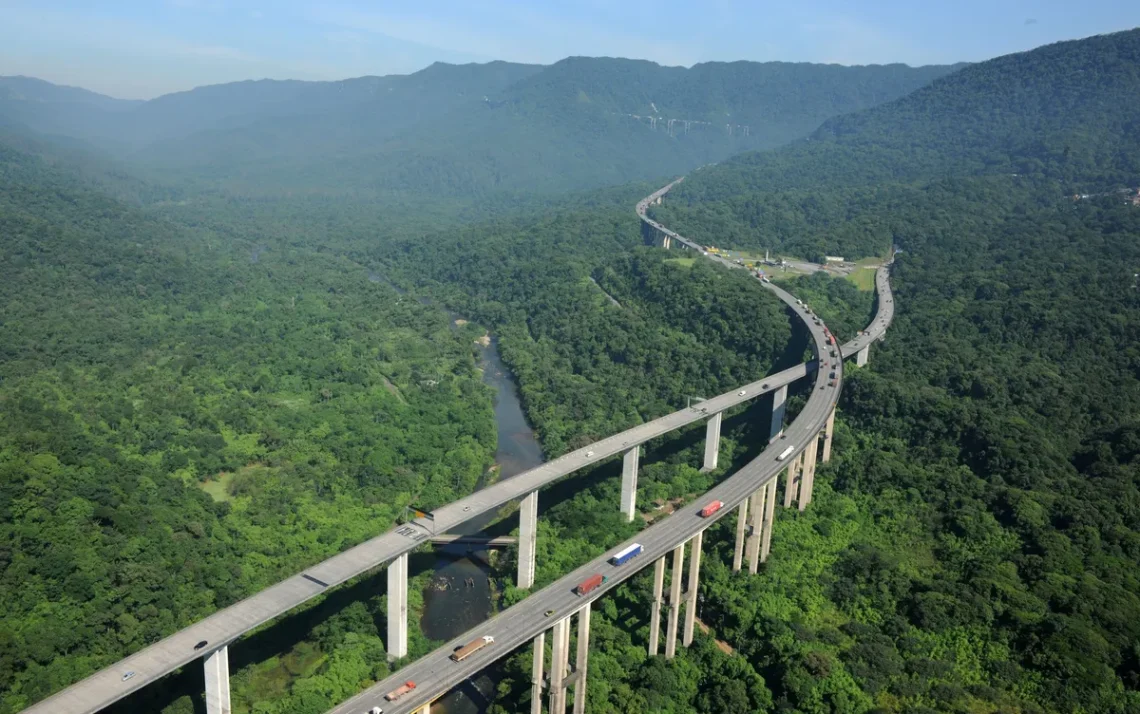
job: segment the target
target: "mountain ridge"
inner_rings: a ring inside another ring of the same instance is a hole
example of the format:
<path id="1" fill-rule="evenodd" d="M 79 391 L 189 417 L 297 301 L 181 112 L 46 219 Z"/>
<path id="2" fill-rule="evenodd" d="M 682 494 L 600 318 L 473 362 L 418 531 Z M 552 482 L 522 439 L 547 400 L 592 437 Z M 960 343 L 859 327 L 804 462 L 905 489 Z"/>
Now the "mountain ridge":
<path id="1" fill-rule="evenodd" d="M 804 63 L 705 63 L 692 68 L 666 67 L 640 59 L 571 57 L 547 66 L 500 62 L 459 65 L 436 63 L 416 73 L 325 82 L 262 80 L 211 86 L 151 99 L 124 115 L 93 112 L 86 116 L 48 117 L 38 122 L 29 107 L 0 102 L 0 117 L 14 115 L 30 128 L 86 141 L 124 160 L 165 174 L 261 195 L 299 189 L 329 191 L 413 191 L 420 194 L 477 195 L 490 191 L 558 192 L 645 179 L 686 170 L 748 149 L 770 148 L 807 134 L 824 119 L 903 95 L 955 69 L 957 65 L 911 68 L 901 65 L 850 68 Z"/>

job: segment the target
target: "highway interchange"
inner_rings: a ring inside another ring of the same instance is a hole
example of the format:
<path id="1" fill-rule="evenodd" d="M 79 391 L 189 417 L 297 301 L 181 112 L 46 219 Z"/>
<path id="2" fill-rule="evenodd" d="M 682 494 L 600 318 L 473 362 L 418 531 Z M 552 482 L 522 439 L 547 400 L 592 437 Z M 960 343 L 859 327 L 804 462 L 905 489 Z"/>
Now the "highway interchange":
<path id="1" fill-rule="evenodd" d="M 591 444 L 432 511 L 433 519 L 421 518 L 399 526 L 313 566 L 169 636 L 24 710 L 29 714 L 84 714 L 95 712 L 174 671 L 333 587 L 409 552 L 437 533 L 445 533 L 462 522 L 522 497 L 584 467 L 629 450 L 633 446 L 691 424 L 801 379 L 818 366 L 816 362 L 801 364 Z M 495 631 L 496 644 L 460 665 L 438 667 L 451 651 L 451 644 L 400 670 L 398 680 L 423 678 L 423 687 L 393 706 L 384 707 L 387 712 L 411 711 L 456 684 L 552 624 L 541 612 L 553 608 L 560 614 L 570 603 L 583 604 L 576 596 L 567 596 L 571 587 L 597 567 L 589 564 L 510 609 L 510 625 L 497 624 L 504 628 L 501 640 Z M 627 575 L 688 538 L 705 519 L 690 523 L 692 513 L 681 512 L 642 532 L 638 538 L 647 551 L 626 568 Z M 779 471 L 771 448 L 704 497 L 704 503 L 717 497 L 732 507 Z M 798 454 L 811 434 L 818 433 L 838 397 L 840 381 L 835 388 L 813 389 L 811 398 L 780 444 L 796 444 Z M 885 268 L 876 277 L 880 297 L 879 312 L 867 333 L 841 347 L 845 358 L 880 336 L 894 315 Z M 818 354 L 827 354 L 822 330 L 792 296 L 768 284 L 809 326 Z M 638 203 L 638 215 L 659 230 L 666 230 L 643 215 L 649 202 L 673 186 L 677 181 Z M 591 595 L 592 600 L 612 588 L 620 579 L 614 579 Z M 477 634 L 488 634 L 482 627 L 456 640 L 461 644 Z M 350 701 L 358 708 L 357 700 L 388 685 L 383 683 Z M 699 251 L 700 247 L 670 232 L 678 240 Z M 488 627 L 504 618 L 505 613 L 486 623 Z M 345 704 L 333 711 L 356 711 Z M 203 640 L 210 644 L 202 650 L 194 647 Z M 722 260 L 728 267 L 741 267 Z M 725 507 L 718 518 L 732 509 Z M 571 584 L 555 591 L 565 581 Z"/>

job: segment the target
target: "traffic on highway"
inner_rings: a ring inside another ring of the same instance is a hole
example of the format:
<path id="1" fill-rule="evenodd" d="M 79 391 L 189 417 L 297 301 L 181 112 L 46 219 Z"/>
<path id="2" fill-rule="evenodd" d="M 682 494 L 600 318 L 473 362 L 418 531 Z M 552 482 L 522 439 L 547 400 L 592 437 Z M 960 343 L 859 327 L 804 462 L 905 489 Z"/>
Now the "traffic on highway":
<path id="1" fill-rule="evenodd" d="M 828 371 L 817 370 L 816 384 L 833 388 L 813 389 L 798 417 L 785 431 L 784 437 L 699 499 L 699 503 L 720 502 L 715 510 L 690 505 L 640 532 L 636 541 L 619 545 L 485 622 L 477 631 L 494 637 L 499 646 L 491 653 L 458 664 L 449 660 L 449 653 L 476 634 L 468 633 L 404 667 L 397 673 L 331 710 L 328 714 L 353 714 L 366 711 L 401 679 L 411 678 L 420 688 L 390 710 L 390 714 L 412 712 L 472 676 L 495 659 L 523 646 L 551 626 L 551 621 L 570 616 L 587 602 L 594 601 L 731 511 L 785 469 L 789 459 L 814 442 L 837 403 L 843 367 L 842 360 L 834 363 L 834 385 Z M 787 292 L 765 283 L 799 317 L 811 334 L 815 356 L 826 355 L 836 341 L 824 325 L 814 320 L 808 308 Z M 893 313 L 886 265 L 878 272 L 879 310 L 868 330 L 850 350 L 852 354 L 883 333 Z M 675 182 L 638 204 L 638 214 L 643 216 L 647 204 L 673 186 Z M 626 567 L 635 555 L 638 568 Z"/>

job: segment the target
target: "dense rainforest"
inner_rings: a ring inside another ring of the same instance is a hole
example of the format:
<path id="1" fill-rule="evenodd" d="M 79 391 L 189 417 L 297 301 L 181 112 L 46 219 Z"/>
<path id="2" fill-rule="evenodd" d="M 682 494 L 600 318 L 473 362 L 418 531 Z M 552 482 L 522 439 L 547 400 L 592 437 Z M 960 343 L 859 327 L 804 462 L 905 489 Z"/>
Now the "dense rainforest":
<path id="1" fill-rule="evenodd" d="M 1136 414 L 1140 414 L 1140 294 L 1140 208 L 1115 188 L 1138 184 L 1130 162 L 1137 149 L 1134 107 L 1111 99 L 1134 91 L 1136 31 L 1060 45 L 971 67 L 893 105 L 824 125 L 854 127 L 849 135 L 743 158 L 696 173 L 656 214 L 694 237 L 716 236 L 725 247 L 781 247 L 801 255 L 881 253 L 893 245 L 901 250 L 894 267 L 896 322 L 866 368 L 849 370 L 841 403 L 835 459 L 818 474 L 816 499 L 806 513 L 781 513 L 764 576 L 750 579 L 727 572 L 733 538 L 728 523 L 706 536 L 703 618 L 765 682 L 758 694 L 743 676 L 733 695 L 718 677 L 707 642 L 666 670 L 637 651 L 643 639 L 617 631 L 620 667 L 602 668 L 604 702 L 594 702 L 595 711 L 705 711 L 718 694 L 717 711 L 886 712 L 954 711 L 1129 712 L 1140 706 L 1136 643 L 1140 585 L 1135 579 L 1140 509 Z M 829 320 L 848 325 L 866 304 L 849 289 L 819 275 L 788 281 Z M 645 575 L 598 618 L 644 627 Z M 893 164 L 905 150 L 956 176 L 900 181 Z M 820 163 L 802 170 L 802 185 L 782 188 L 778 172 L 816 151 Z M 524 698 L 525 661 L 519 660 L 505 691 Z M 1003 136 L 1024 139 L 1014 151 L 1039 163 L 1010 165 Z M 1077 79 L 1049 82 L 1061 64 L 1082 69 Z M 956 123 L 972 148 L 954 142 Z M 961 162 L 972 153 L 989 171 Z M 1089 196 L 1073 199 L 1074 186 L 1088 187 Z M 1048 101 L 1068 111 L 1042 112 Z M 1050 157 L 1048 143 L 1068 148 Z"/>
<path id="2" fill-rule="evenodd" d="M 457 329 L 443 311 L 415 298 L 426 295 L 494 329 L 503 355 L 518 376 L 524 404 L 547 453 L 554 454 L 680 407 L 694 395 L 720 393 L 803 353 L 779 304 L 743 275 L 644 249 L 630 206 L 643 188 L 587 197 L 550 214 L 538 200 L 527 215 L 425 234 L 424 226 L 460 219 L 446 211 L 432 218 L 403 216 L 383 246 L 363 236 L 382 228 L 364 211 L 345 216 L 340 202 L 294 217 L 295 204 L 236 201 L 154 202 L 140 210 L 95 191 L 91 173 L 68 174 L 57 155 L 49 161 L 7 147 L 4 154 L 5 281 L 3 416 L 5 565 L 4 670 L 4 711 L 14 711 L 110 661 L 333 552 L 390 527 L 404 504 L 434 505 L 470 489 L 489 463 L 495 440 L 487 392 L 474 368 L 471 344 L 483 331 L 473 323 Z M 383 589 L 366 577 L 235 650 L 233 694 L 242 710 L 320 712 L 388 671 L 383 654 Z M 669 460 L 645 468 L 641 482 L 647 498 L 675 498 L 707 489 L 715 476 L 698 472 L 695 430 L 660 445 Z M 197 672 L 186 672 L 163 690 L 128 698 L 116 710 L 191 711 Z M 631 528 L 606 509 L 606 538 Z M 729 424 L 724 445 L 726 461 L 742 448 Z M 413 655 L 431 645 L 413 631 Z M 604 466 L 588 480 L 606 482 L 610 475 Z"/>
<path id="3" fill-rule="evenodd" d="M 270 197 L 114 180 L 75 180 L 62 164 L 3 149 L 0 351 L 0 590 L 8 607 L 0 620 L 0 713 L 19 707 L 287 572 L 388 527 L 408 501 L 432 505 L 473 487 L 495 447 L 489 395 L 477 376 L 471 342 L 489 327 L 518 380 L 527 415 L 550 456 L 804 358 L 804 339 L 754 279 L 685 255 L 643 247 L 631 206 L 652 184 L 516 205 L 505 194 L 489 204 L 357 203 L 350 194 Z M 1140 211 L 1114 189 L 1136 185 L 1136 31 L 1058 45 L 971 66 L 895 102 L 826 123 L 807 141 L 695 171 L 657 210 L 659 219 L 699 240 L 735 247 L 772 247 L 802 257 L 881 255 L 895 245 L 896 322 L 865 368 L 847 370 L 832 462 L 821 467 L 811 508 L 778 512 L 771 559 L 757 577 L 731 573 L 732 517 L 706 533 L 699 615 L 710 631 L 672 661 L 645 656 L 651 577 L 642 572 L 594 608 L 590 679 L 590 712 L 1131 712 L 1140 709 L 1140 584 L 1133 575 L 1140 556 L 1140 352 Z M 382 589 L 366 577 L 234 646 L 234 699 L 239 711 L 319 713 L 385 674 Z M 617 514 L 618 468 L 609 462 L 543 494 L 538 587 L 637 531 Z M 699 472 L 700 428 L 651 443 L 642 463 L 639 503 L 695 496 L 764 447 L 767 403 L 728 415 L 719 472 Z M 847 338 L 873 314 L 873 297 L 850 283 L 818 274 L 785 281 Z M 194 712 L 201 674 L 173 676 L 164 689 L 119 704 L 119 711 Z M 530 653 L 507 657 L 490 712 L 529 710 Z M 501 563 L 504 607 L 518 599 L 510 554 Z M 478 323 L 456 328 L 439 306 L 450 307 Z M 412 656 L 433 645 L 414 632 Z"/>
<path id="4" fill-rule="evenodd" d="M 469 491 L 491 461 L 495 444 L 489 392 L 479 378 L 471 350 L 476 328 L 453 329 L 446 315 L 375 283 L 359 265 L 311 251 L 304 255 L 233 236 L 191 230 L 110 200 L 26 154 L 0 148 L 0 220 L 4 239 L 0 264 L 0 534 L 0 687 L 3 711 L 12 711 L 303 566 L 386 529 L 409 501 L 432 506 Z"/>

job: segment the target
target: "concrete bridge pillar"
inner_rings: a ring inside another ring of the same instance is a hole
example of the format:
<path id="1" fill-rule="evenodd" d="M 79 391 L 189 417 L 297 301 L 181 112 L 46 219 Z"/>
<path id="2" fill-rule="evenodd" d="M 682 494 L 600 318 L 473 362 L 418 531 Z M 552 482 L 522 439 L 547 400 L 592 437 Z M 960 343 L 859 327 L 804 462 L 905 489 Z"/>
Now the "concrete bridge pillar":
<path id="1" fill-rule="evenodd" d="M 669 619 L 665 647 L 665 657 L 670 660 L 675 656 L 677 633 L 678 627 L 685 544 L 681 543 L 673 551 L 673 570 L 670 590 L 669 605 Z"/>
<path id="2" fill-rule="evenodd" d="M 698 531 L 691 540 L 691 550 L 688 577 L 688 586 L 685 620 L 683 634 L 683 646 L 687 647 L 691 645 L 693 639 L 698 599 L 700 566 L 703 536 L 703 531 Z"/>
<path id="3" fill-rule="evenodd" d="M 769 554 L 774 522 L 774 518 L 777 484 L 777 479 L 773 478 L 766 484 L 765 507 L 765 511 L 762 524 L 762 528 L 760 558 L 760 562 L 766 562 Z"/>
<path id="4" fill-rule="evenodd" d="M 205 697 L 207 714 L 231 714 L 230 687 L 228 665 L 228 645 L 223 645 L 204 657 Z"/>
<path id="5" fill-rule="evenodd" d="M 811 503 L 813 489 L 815 468 L 817 457 L 818 441 L 818 437 L 810 440 L 808 445 L 804 452 L 803 463 L 803 471 L 798 502 L 798 507 L 801 512 Z"/>
<path id="6" fill-rule="evenodd" d="M 407 589 L 408 553 L 404 553 L 390 562 L 387 568 L 387 628 L 388 640 L 385 644 L 389 661 L 407 656 Z"/>
<path id="7" fill-rule="evenodd" d="M 520 503 L 520 516 L 517 583 L 518 588 L 530 588 L 534 583 L 537 536 L 537 519 L 538 491 L 536 490 L 524 497 Z"/>
<path id="8" fill-rule="evenodd" d="M 784 500 L 784 507 L 789 508 L 798 495 L 801 481 L 800 467 L 799 466 L 803 454 L 793 457 L 787 467 L 786 474 Z"/>
<path id="9" fill-rule="evenodd" d="M 770 430 L 770 443 L 774 440 L 782 433 L 784 426 L 784 417 L 788 388 L 786 384 L 773 393 L 773 405 L 772 418 Z"/>
<path id="10" fill-rule="evenodd" d="M 869 351 L 870 343 L 856 353 L 856 366 L 865 366 L 869 359 Z"/>
<path id="11" fill-rule="evenodd" d="M 722 418 L 723 412 L 718 412 L 711 417 L 707 423 L 705 448 L 704 455 L 703 472 L 708 472 L 716 469 L 718 462 L 720 437 Z"/>
<path id="12" fill-rule="evenodd" d="M 764 504 L 766 493 L 766 487 L 761 487 L 750 496 L 749 515 L 749 533 L 747 543 L 747 553 L 749 565 L 749 573 L 755 575 L 758 571 L 759 556 L 761 537 L 762 520 L 764 512 Z"/>
<path id="13" fill-rule="evenodd" d="M 630 523 L 634 520 L 636 508 L 637 481 L 638 477 L 640 446 L 638 445 L 625 452 L 623 459 L 621 494 L 621 511 Z"/>
<path id="14" fill-rule="evenodd" d="M 591 605 L 587 603 L 578 611 L 578 634 L 577 651 L 575 671 L 577 676 L 574 687 L 573 714 L 585 714 L 586 694 L 586 685 L 588 661 Z"/>
<path id="15" fill-rule="evenodd" d="M 651 607 L 651 613 L 648 652 L 648 656 L 655 656 L 658 651 L 660 636 L 660 620 L 664 578 L 666 566 L 666 560 L 664 555 L 654 563 L 654 597 Z"/>
<path id="16" fill-rule="evenodd" d="M 735 545 L 733 559 L 733 564 L 732 568 L 733 572 L 739 572 L 741 568 L 742 564 L 747 524 L 748 506 L 748 499 L 744 499 L 738 508 Z"/>
<path id="17" fill-rule="evenodd" d="M 835 420 L 835 410 L 833 409 L 830 414 L 826 423 L 822 455 L 821 462 L 826 464 L 830 460 Z"/>
<path id="18" fill-rule="evenodd" d="M 542 692 L 544 676 L 545 654 L 545 632 L 540 632 L 533 642 L 532 689 L 531 714 L 542 714 Z"/>
<path id="19" fill-rule="evenodd" d="M 570 628 L 570 616 L 567 616 L 554 625 L 553 637 L 550 691 L 550 714 L 565 714 L 566 696 L 566 690 L 565 679 L 568 671 Z"/>

